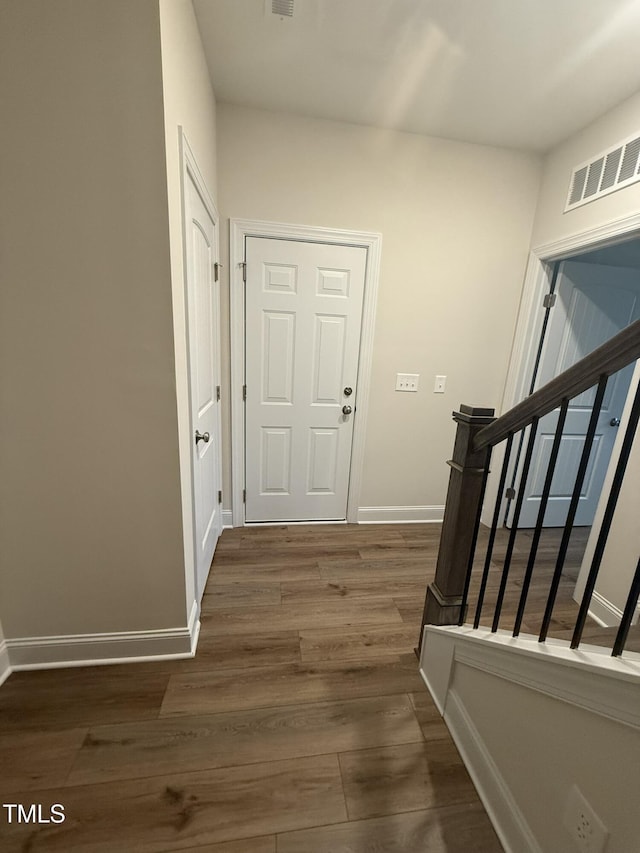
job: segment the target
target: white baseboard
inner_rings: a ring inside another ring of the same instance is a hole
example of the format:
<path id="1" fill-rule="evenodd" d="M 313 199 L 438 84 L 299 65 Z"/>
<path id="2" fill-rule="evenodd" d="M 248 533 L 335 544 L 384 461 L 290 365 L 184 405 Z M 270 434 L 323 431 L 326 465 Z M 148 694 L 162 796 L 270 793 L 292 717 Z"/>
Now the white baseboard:
<path id="1" fill-rule="evenodd" d="M 594 591 L 590 602 L 588 614 L 599 624 L 605 627 L 615 627 L 619 626 L 622 618 L 623 612 L 600 594 L 596 591 Z"/>
<path id="2" fill-rule="evenodd" d="M 357 517 L 358 523 L 364 524 L 371 523 L 437 523 L 443 521 L 444 511 L 444 505 L 439 506 L 393 506 L 359 507 Z"/>
<path id="3" fill-rule="evenodd" d="M 502 845 L 506 853 L 543 853 L 540 848 L 506 783 L 493 760 L 477 729 L 474 725 L 462 702 L 453 689 L 448 694 L 444 719 Z"/>
<path id="4" fill-rule="evenodd" d="M 19 638 L 7 638 L 6 643 L 10 671 L 142 662 L 147 661 L 187 658 L 195 656 L 200 628 L 198 604 L 194 602 L 192 607 L 188 626 L 157 630 Z M 0 673 L 2 665 L 2 657 L 0 651 Z"/>
<path id="5" fill-rule="evenodd" d="M 229 528 L 233 527 L 233 510 L 222 510 L 222 524 L 223 528 Z"/>
<path id="6" fill-rule="evenodd" d="M 0 686 L 6 680 L 11 673 L 12 669 L 10 663 L 8 648 L 5 640 L 0 641 Z"/>

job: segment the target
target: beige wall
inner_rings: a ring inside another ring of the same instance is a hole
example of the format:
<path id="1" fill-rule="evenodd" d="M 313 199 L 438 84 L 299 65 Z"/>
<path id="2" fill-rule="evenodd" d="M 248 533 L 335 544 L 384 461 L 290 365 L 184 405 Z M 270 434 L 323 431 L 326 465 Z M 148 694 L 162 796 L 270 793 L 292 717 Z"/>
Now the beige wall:
<path id="1" fill-rule="evenodd" d="M 604 225 L 616 219 L 638 214 L 640 207 L 640 182 L 563 214 L 569 187 L 570 178 L 574 167 L 640 130 L 640 93 L 624 102 L 552 150 L 545 158 L 540 193 L 533 231 L 532 246 L 537 246 Z"/>
<path id="2" fill-rule="evenodd" d="M 631 584 L 640 553 L 640 526 L 638 522 L 638 508 L 640 504 L 640 432 L 637 432 L 634 441 L 608 539 L 603 555 L 595 590 L 596 598 L 592 603 L 592 612 L 609 626 L 616 626 L 620 623 L 616 611 L 624 611 Z M 619 456 L 624 434 L 624 428 L 618 432 L 612 454 L 614 462 L 610 465 L 603 485 L 602 494 L 595 516 L 591 534 L 589 538 L 576 588 L 575 599 L 581 600 L 593 558 L 615 471 L 615 461 Z M 638 360 L 630 386 L 634 392 L 640 381 L 640 362 Z M 623 425 L 628 421 L 634 394 L 630 393 L 622 417 Z"/>
<path id="3" fill-rule="evenodd" d="M 185 607 L 163 117 L 158 0 L 10 0 L 0 5 L 0 71 L 5 103 L 0 204 L 1 264 L 0 346 L 2 446 L 0 489 L 0 599 L 7 638 L 151 629 L 185 625 Z"/>
<path id="4" fill-rule="evenodd" d="M 450 412 L 462 402 L 497 406 L 502 395 L 525 267 L 538 188 L 539 164 L 537 157 L 505 150 L 218 104 L 219 199 L 223 218 L 236 217 L 381 232 L 383 236 L 381 276 L 361 506 L 438 506 L 444 504 L 453 434 Z M 395 372 L 420 373 L 420 391 L 416 394 L 395 393 Z M 435 374 L 447 374 L 447 391 L 443 396 L 431 393 Z"/>
<path id="5" fill-rule="evenodd" d="M 195 598 L 195 582 L 190 459 L 192 446 L 189 418 L 189 404 L 187 376 L 186 312 L 184 289 L 181 171 L 178 127 L 182 128 L 195 157 L 204 180 L 215 202 L 217 191 L 216 156 L 216 105 L 191 0 L 160 0 L 160 19 L 164 108 L 171 272 L 174 325 L 178 416 L 182 494 L 187 612 Z"/>
<path id="6" fill-rule="evenodd" d="M 563 211 L 572 170 L 577 165 L 638 131 L 640 127 L 640 93 L 618 106 L 553 150 L 545 159 L 540 195 L 533 231 L 532 247 L 558 240 L 600 227 L 613 221 L 637 215 L 640 210 L 640 183 L 631 186 L 564 214 Z M 640 444 L 636 441 L 607 549 L 604 556 L 596 591 L 621 610 L 628 590 L 628 581 L 638 559 L 637 520 L 638 497 L 636 472 L 640 472 Z M 588 546 L 579 589 L 585 578 L 585 570 L 593 554 L 595 543 L 593 537 Z M 598 509 L 594 529 L 595 536 L 605 508 L 602 504 Z M 606 481 L 603 495 L 608 492 Z"/>
<path id="7" fill-rule="evenodd" d="M 596 590 L 604 599 L 619 610 L 623 611 L 640 554 L 640 526 L 638 522 L 640 503 L 640 432 L 637 432 L 621 491 L 617 509 L 614 517 L 607 546 L 603 556 L 601 571 Z M 640 377 L 640 370 L 635 374 Z"/>

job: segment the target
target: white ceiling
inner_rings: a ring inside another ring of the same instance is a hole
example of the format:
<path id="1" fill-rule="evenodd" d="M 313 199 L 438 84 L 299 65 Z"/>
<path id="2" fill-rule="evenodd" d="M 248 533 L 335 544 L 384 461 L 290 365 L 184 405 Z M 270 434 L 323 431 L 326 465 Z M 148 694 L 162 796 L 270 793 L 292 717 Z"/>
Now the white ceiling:
<path id="1" fill-rule="evenodd" d="M 269 0 L 193 0 L 216 95 L 219 101 L 480 143 L 542 151 L 548 149 L 640 89 L 640 0 L 294 0 L 294 18 L 281 18 L 271 14 Z"/>

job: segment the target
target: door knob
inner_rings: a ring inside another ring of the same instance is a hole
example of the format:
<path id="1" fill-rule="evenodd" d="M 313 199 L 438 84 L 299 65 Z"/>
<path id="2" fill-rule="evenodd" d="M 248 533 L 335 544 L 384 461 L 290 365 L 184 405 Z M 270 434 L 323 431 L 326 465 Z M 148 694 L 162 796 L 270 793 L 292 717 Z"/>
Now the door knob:
<path id="1" fill-rule="evenodd" d="M 615 427 L 619 426 L 621 421 L 620 422 L 620 418 L 615 418 L 615 417 L 610 420 L 610 426 Z"/>
<path id="2" fill-rule="evenodd" d="M 352 407 L 349 405 L 344 405 L 342 408 L 342 412 L 344 415 L 348 415 L 352 413 Z"/>
<path id="3" fill-rule="evenodd" d="M 196 430 L 195 434 L 195 438 L 196 446 L 201 439 L 204 443 L 208 443 L 210 439 L 210 432 L 201 433 Z"/>

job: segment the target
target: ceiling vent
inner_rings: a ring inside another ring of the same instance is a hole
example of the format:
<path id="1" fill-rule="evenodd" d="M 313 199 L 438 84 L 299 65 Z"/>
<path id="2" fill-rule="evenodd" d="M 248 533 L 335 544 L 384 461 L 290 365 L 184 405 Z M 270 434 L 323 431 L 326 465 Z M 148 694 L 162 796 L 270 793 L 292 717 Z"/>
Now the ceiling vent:
<path id="1" fill-rule="evenodd" d="M 572 172 L 565 212 L 594 200 L 612 192 L 640 181 L 640 133 L 637 133 L 578 166 Z"/>
<path id="2" fill-rule="evenodd" d="M 294 0 L 267 0 L 266 6 L 269 11 L 270 9 L 270 14 L 276 15 L 282 17 L 293 17 L 294 7 Z"/>

